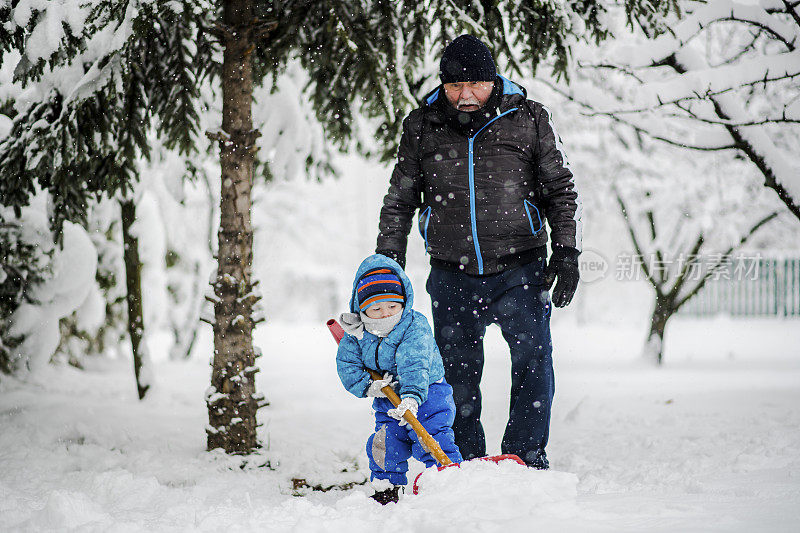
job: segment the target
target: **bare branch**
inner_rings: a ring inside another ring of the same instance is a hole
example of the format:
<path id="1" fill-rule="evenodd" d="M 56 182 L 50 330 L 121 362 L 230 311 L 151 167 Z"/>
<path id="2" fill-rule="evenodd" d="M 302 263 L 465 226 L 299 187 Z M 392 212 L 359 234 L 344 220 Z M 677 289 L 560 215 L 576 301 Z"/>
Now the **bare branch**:
<path id="1" fill-rule="evenodd" d="M 627 228 L 637 255 L 640 257 L 644 257 L 643 249 L 640 244 L 637 236 L 628 210 L 616 185 L 612 185 L 612 189 L 615 195 L 618 204 L 621 210 L 625 224 Z M 654 288 L 658 296 L 661 297 L 662 293 L 659 283 L 655 280 L 651 274 L 647 264 L 643 261 L 641 266 L 648 280 Z"/>
<path id="2" fill-rule="evenodd" d="M 753 80 L 730 86 L 723 89 L 715 90 L 708 89 L 704 92 L 700 92 L 694 91 L 693 94 L 667 100 L 662 100 L 660 96 L 656 93 L 657 103 L 644 107 L 612 110 L 595 113 L 600 114 L 606 114 L 615 115 L 644 113 L 659 108 L 677 104 L 689 101 L 708 101 L 713 99 L 713 97 L 729 93 L 743 88 L 786 80 L 794 79 L 800 77 L 800 71 L 793 73 L 787 73 L 771 77 L 766 74 L 763 79 Z"/>
<path id="3" fill-rule="evenodd" d="M 679 105 L 679 108 L 691 114 L 691 119 L 708 124 L 736 127 L 759 126 L 769 124 L 800 124 L 800 119 L 794 119 L 786 117 L 785 110 L 781 117 L 769 117 L 765 119 L 741 122 L 723 119 L 713 119 L 700 116 Z M 668 113 L 666 116 L 677 118 L 686 118 L 685 116 L 675 113 Z"/>
<path id="4" fill-rule="evenodd" d="M 681 103 L 679 103 L 675 106 L 680 109 L 689 116 L 693 120 L 697 120 L 700 118 L 688 105 L 684 105 Z M 676 113 L 668 113 L 667 116 L 672 116 L 676 118 L 680 118 L 685 119 L 686 117 L 685 115 L 681 115 Z"/>
<path id="5" fill-rule="evenodd" d="M 256 39 L 262 39 L 265 37 L 275 29 L 279 26 L 277 21 L 269 21 L 257 20 L 253 27 L 253 37 Z"/>
<path id="6" fill-rule="evenodd" d="M 669 291 L 669 297 L 670 301 L 675 301 L 681 289 L 688 280 L 688 274 L 691 267 L 691 263 L 687 261 L 684 265 L 673 286 Z M 696 240 L 689 254 L 689 257 L 696 257 L 705 240 L 703 234 L 701 233 Z"/>
<path id="7" fill-rule="evenodd" d="M 209 33 L 217 38 L 220 42 L 224 42 L 235 38 L 235 30 L 229 26 L 220 22 L 216 22 L 211 28 L 207 29 Z"/>
<path id="8" fill-rule="evenodd" d="M 784 5 L 786 6 L 786 11 L 792 18 L 797 26 L 800 27 L 800 16 L 795 10 L 800 4 L 800 2 L 794 2 L 792 3 L 786 0 L 782 0 Z"/>
<path id="9" fill-rule="evenodd" d="M 586 116 L 603 116 L 631 128 L 638 133 L 643 134 L 653 139 L 675 146 L 704 152 L 723 151 L 737 148 L 738 146 L 734 143 L 722 145 L 708 145 L 704 146 L 688 144 L 685 140 L 678 140 L 652 133 L 649 129 L 639 125 L 632 121 L 626 120 L 607 112 L 596 112 L 591 105 L 576 98 L 570 93 L 545 80 L 537 79 L 536 81 L 545 85 L 551 89 L 569 100 L 590 111 L 581 113 Z"/>
<path id="10" fill-rule="evenodd" d="M 272 20 L 268 21 L 260 19 L 255 19 L 248 24 L 237 26 L 233 26 L 218 22 L 207 30 L 212 35 L 219 41 L 224 43 L 238 38 L 243 35 L 249 38 L 259 39 L 263 38 L 276 28 L 279 22 Z"/>
<path id="11" fill-rule="evenodd" d="M 651 240 L 653 242 L 657 241 L 658 234 L 655 216 L 653 212 L 649 210 L 645 214 L 649 225 Z M 665 284 L 667 273 L 664 269 L 659 269 L 659 281 L 660 285 Z M 663 261 L 663 254 L 658 247 L 655 251 L 656 258 L 660 265 Z"/>
<path id="12" fill-rule="evenodd" d="M 721 259 L 713 265 L 698 283 L 687 295 L 676 302 L 675 307 L 676 311 L 690 299 L 697 294 L 711 277 L 716 269 L 721 265 L 724 257 L 729 255 L 735 250 L 745 244 L 756 231 L 779 215 L 779 212 L 773 212 L 763 218 L 755 224 L 740 238 L 738 242 L 730 247 L 721 255 Z"/>
<path id="13" fill-rule="evenodd" d="M 757 41 L 761 37 L 762 33 L 761 31 L 748 30 L 752 38 L 747 44 L 740 46 L 740 50 L 736 53 L 720 62 L 716 66 L 730 65 L 734 64 L 747 54 L 753 51 Z"/>
<path id="14" fill-rule="evenodd" d="M 602 70 L 614 70 L 626 74 L 642 84 L 646 83 L 644 79 L 639 76 L 635 73 L 636 68 L 625 65 L 618 65 L 602 63 L 592 64 L 594 63 L 585 63 L 578 60 L 577 64 L 579 68 Z M 652 68 L 652 65 L 644 67 L 639 67 L 639 69 L 648 69 Z"/>
<path id="15" fill-rule="evenodd" d="M 736 22 L 752 26 L 757 28 L 763 32 L 768 34 L 778 41 L 785 45 L 789 51 L 795 51 L 795 43 L 797 40 L 797 35 L 795 35 L 792 41 L 788 41 L 785 37 L 766 25 L 758 21 L 747 19 L 742 19 L 731 16 L 729 17 L 721 18 L 714 21 L 714 23 L 723 22 Z"/>

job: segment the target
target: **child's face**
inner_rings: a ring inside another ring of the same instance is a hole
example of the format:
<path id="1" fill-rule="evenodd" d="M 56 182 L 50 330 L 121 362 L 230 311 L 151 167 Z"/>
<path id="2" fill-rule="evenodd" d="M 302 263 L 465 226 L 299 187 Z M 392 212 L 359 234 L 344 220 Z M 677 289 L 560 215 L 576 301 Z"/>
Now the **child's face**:
<path id="1" fill-rule="evenodd" d="M 376 303 L 367 308 L 365 313 L 369 318 L 378 319 L 386 318 L 394 315 L 400 312 L 403 308 L 401 303 L 388 301 L 390 302 L 384 302 Z"/>

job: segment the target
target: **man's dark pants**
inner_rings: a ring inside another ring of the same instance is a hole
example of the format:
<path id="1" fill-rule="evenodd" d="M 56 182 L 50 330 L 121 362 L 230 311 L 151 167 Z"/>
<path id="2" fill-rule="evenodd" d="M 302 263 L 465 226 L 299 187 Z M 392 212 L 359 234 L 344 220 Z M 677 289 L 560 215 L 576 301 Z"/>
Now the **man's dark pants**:
<path id="1" fill-rule="evenodd" d="M 486 276 L 473 276 L 432 266 L 426 287 L 432 299 L 434 334 L 444 362 L 446 381 L 453 386 L 456 412 L 453 428 L 456 442 L 464 459 L 486 455 L 485 435 L 481 422 L 481 393 L 479 388 L 484 362 L 483 340 L 486 328 L 490 323 L 498 323 L 510 348 L 512 367 L 509 419 L 501 445 L 501 453 L 514 453 L 530 464 L 535 463 L 548 441 L 551 406 L 555 389 L 549 321 L 550 309 L 549 294 L 543 287 L 542 281 L 545 262 L 544 258 L 524 265 L 509 268 L 500 273 Z"/>

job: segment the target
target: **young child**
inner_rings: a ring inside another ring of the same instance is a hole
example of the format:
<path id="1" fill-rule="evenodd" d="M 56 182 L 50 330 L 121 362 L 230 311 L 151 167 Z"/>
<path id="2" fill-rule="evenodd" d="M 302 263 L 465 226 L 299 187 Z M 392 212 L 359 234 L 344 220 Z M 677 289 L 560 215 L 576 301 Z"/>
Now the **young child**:
<path id="1" fill-rule="evenodd" d="M 381 503 L 397 502 L 399 486 L 407 484 L 408 458 L 412 456 L 430 467 L 436 464 L 435 458 L 422 448 L 415 433 L 402 417 L 407 410 L 412 412 L 453 462 L 462 462 L 452 429 L 455 413 L 451 386 L 445 382 L 442 360 L 427 319 L 423 314 L 413 310 L 413 290 L 409 279 L 398 263 L 384 255 L 375 254 L 364 260 L 358 269 L 355 279 L 349 313 L 343 313 L 339 319 L 346 334 L 339 344 L 337 355 L 337 370 L 344 387 L 357 397 L 374 397 L 375 433 L 369 437 L 366 447 L 370 465 L 372 486 L 376 491 L 372 498 Z M 380 389 L 388 384 L 392 386 L 401 398 L 401 404 L 396 409 Z M 373 381 L 365 368 L 373 369 L 383 375 L 383 379 Z"/>

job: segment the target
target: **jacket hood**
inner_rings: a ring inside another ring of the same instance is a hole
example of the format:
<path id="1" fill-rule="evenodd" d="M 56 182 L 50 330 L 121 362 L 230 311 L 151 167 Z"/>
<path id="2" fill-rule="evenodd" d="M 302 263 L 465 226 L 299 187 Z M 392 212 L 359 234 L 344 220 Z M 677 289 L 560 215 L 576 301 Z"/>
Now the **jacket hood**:
<path id="1" fill-rule="evenodd" d="M 497 77 L 502 83 L 502 89 L 501 98 L 503 97 L 515 95 L 521 95 L 523 99 L 527 97 L 527 92 L 525 88 L 514 82 L 498 74 Z M 440 96 L 443 90 L 442 84 L 441 84 L 427 94 L 422 100 L 423 106 L 431 106 Z"/>
<path id="2" fill-rule="evenodd" d="M 380 254 L 375 254 L 366 258 L 358 268 L 354 280 L 350 303 L 350 312 L 358 314 L 359 312 L 356 295 L 356 290 L 359 279 L 368 271 L 377 268 L 389 268 L 399 277 L 402 283 L 405 294 L 405 302 L 402 314 L 405 315 L 410 312 L 413 307 L 413 290 L 410 280 L 404 271 L 397 262 L 390 258 Z"/>

